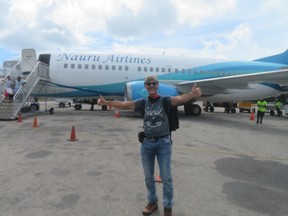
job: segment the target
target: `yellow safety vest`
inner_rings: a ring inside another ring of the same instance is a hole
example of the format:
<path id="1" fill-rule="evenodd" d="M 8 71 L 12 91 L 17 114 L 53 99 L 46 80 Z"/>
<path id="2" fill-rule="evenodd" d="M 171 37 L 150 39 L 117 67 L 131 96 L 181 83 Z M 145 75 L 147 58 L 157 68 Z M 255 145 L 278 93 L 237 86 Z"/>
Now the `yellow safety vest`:
<path id="1" fill-rule="evenodd" d="M 258 101 L 257 104 L 258 110 L 261 112 L 265 112 L 266 110 L 267 102 L 265 101 Z"/>

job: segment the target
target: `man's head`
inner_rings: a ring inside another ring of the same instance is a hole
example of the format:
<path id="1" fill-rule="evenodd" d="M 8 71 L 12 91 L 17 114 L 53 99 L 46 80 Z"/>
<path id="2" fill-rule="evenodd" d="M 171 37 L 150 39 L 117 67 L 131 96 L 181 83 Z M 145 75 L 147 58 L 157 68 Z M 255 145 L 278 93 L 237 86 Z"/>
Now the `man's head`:
<path id="1" fill-rule="evenodd" d="M 145 79 L 145 83 L 147 82 L 151 82 L 149 81 L 154 82 L 158 82 L 158 80 L 157 76 L 153 76 L 151 75 L 152 76 L 147 76 Z"/>
<path id="2" fill-rule="evenodd" d="M 19 75 L 17 78 L 18 81 L 21 81 L 21 77 Z"/>
<path id="3" fill-rule="evenodd" d="M 147 76 L 145 79 L 144 86 L 145 84 L 145 87 L 147 90 L 150 96 L 154 96 L 157 95 L 157 91 L 159 86 L 159 84 L 158 80 L 156 76 Z"/>

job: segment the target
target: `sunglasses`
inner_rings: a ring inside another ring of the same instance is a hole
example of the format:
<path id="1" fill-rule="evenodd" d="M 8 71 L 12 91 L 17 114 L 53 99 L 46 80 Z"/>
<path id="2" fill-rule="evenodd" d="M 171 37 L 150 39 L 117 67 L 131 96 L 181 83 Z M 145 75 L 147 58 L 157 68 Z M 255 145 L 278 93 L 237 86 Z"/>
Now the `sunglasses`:
<path id="1" fill-rule="evenodd" d="M 159 83 L 157 82 L 145 82 L 145 85 L 150 86 L 152 85 L 155 86 Z"/>

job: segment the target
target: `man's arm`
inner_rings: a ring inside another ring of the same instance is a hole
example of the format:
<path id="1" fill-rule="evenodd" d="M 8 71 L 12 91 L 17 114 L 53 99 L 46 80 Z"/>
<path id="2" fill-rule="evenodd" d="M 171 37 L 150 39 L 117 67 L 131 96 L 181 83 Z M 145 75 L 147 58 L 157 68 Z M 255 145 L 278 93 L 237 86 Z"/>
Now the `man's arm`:
<path id="1" fill-rule="evenodd" d="M 105 100 L 101 95 L 100 97 L 97 101 L 97 105 L 101 106 L 104 105 L 105 105 L 117 108 L 136 109 L 135 108 L 135 102 L 133 101 L 109 101 Z"/>
<path id="2" fill-rule="evenodd" d="M 174 106 L 178 106 L 183 104 L 187 102 L 196 97 L 202 96 L 201 95 L 202 93 L 200 88 L 195 84 L 194 85 L 192 88 L 191 92 L 187 93 L 177 96 L 171 97 L 171 104 Z"/>

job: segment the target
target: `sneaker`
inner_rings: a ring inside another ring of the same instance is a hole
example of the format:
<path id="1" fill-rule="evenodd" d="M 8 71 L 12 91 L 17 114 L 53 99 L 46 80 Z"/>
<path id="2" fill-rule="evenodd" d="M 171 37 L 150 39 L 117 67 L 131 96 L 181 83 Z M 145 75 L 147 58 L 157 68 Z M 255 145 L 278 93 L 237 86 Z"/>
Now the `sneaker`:
<path id="1" fill-rule="evenodd" d="M 158 209 L 157 201 L 156 203 L 153 203 L 149 202 L 145 208 L 143 210 L 143 214 L 146 215 L 150 215 L 151 214 Z"/>

